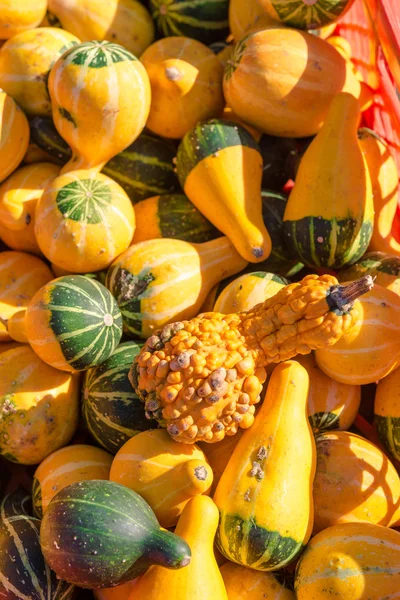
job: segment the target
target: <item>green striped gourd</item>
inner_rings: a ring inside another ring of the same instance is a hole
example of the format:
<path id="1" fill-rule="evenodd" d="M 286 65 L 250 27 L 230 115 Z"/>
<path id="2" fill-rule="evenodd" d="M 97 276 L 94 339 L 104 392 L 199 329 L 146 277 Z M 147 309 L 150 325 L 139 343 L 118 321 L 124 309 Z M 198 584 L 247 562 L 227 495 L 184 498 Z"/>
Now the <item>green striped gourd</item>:
<path id="1" fill-rule="evenodd" d="M 396 368 L 394 371 L 379 381 L 376 391 L 374 407 L 374 419 L 379 437 L 389 455 L 396 460 L 400 462 L 400 369 Z"/>
<path id="2" fill-rule="evenodd" d="M 157 422 L 146 418 L 144 406 L 133 389 L 128 379 L 128 374 L 134 360 L 140 351 L 142 342 L 129 341 L 120 344 L 109 358 L 100 365 L 87 371 L 84 378 L 82 388 L 82 408 L 84 421 L 88 430 L 96 441 L 114 455 L 128 439 L 145 430 L 158 427 Z"/>
<path id="3" fill-rule="evenodd" d="M 358 262 L 347 269 L 341 270 L 338 274 L 340 281 L 352 281 L 364 275 L 370 275 L 374 277 L 375 283 L 393 291 L 400 295 L 400 257 L 377 251 L 366 253 Z"/>
<path id="4" fill-rule="evenodd" d="M 42 521 L 41 530 L 41 545 L 46 561 L 59 577 L 83 587 L 92 589 L 115 586 L 131 580 L 145 572 L 151 564 L 157 564 L 169 568 L 176 569 L 186 566 L 190 561 L 190 548 L 184 540 L 170 532 L 161 529 L 153 511 L 143 498 L 130 489 L 114 482 L 97 480 L 71 484 L 59 492 L 50 503 Z"/>
<path id="5" fill-rule="evenodd" d="M 150 0 L 150 9 L 159 31 L 163 37 L 174 35 L 182 36 L 199 40 L 206 44 L 225 39 L 229 32 L 228 14 L 229 4 L 229 0 Z"/>
<path id="6" fill-rule="evenodd" d="M 143 132 L 133 143 L 106 163 L 102 170 L 104 174 L 116 181 L 125 191 L 133 204 L 158 194 L 167 194 L 179 190 L 179 184 L 174 169 L 173 160 L 177 151 L 172 143 Z M 51 119 L 36 116 L 30 123 L 31 135 L 32 140 L 43 150 L 48 153 L 63 165 L 73 156 L 70 148 L 57 131 Z"/>
<path id="7" fill-rule="evenodd" d="M 260 6 L 276 21 L 291 27 L 304 30 L 323 27 L 338 20 L 350 7 L 354 0 L 259 0 Z"/>
<path id="8" fill-rule="evenodd" d="M 30 516 L 32 515 L 32 497 L 20 484 L 15 490 L 7 494 L 3 499 L 1 503 L 1 520 L 3 521 L 7 518 L 23 515 Z"/>

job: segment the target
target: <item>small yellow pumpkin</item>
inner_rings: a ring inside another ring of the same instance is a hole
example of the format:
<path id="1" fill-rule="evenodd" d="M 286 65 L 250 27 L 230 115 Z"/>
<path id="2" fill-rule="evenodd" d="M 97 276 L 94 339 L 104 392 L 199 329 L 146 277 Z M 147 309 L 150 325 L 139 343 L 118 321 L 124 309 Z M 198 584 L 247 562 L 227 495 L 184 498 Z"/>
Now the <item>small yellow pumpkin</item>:
<path id="1" fill-rule="evenodd" d="M 18 166 L 21 162 L 28 148 L 30 133 L 28 121 L 25 115 L 16 103 L 11 96 L 0 90 L 0 182 L 4 181 Z"/>
<path id="2" fill-rule="evenodd" d="M 262 271 L 247 273 L 235 279 L 224 288 L 216 300 L 214 307 L 214 311 L 219 313 L 228 314 L 250 310 L 260 303 L 261 303 L 275 295 L 279 290 L 288 285 L 289 281 L 282 277 L 274 274 Z"/>
<path id="3" fill-rule="evenodd" d="M 272 573 L 258 571 L 230 562 L 226 562 L 220 569 L 225 585 L 228 596 L 228 600 L 295 600 L 295 596 L 293 592 L 280 583 Z"/>
<path id="4" fill-rule="evenodd" d="M 47 6 L 47 0 L 0 0 L 0 40 L 8 39 L 23 31 L 35 28 L 40 24 L 46 14 Z"/>

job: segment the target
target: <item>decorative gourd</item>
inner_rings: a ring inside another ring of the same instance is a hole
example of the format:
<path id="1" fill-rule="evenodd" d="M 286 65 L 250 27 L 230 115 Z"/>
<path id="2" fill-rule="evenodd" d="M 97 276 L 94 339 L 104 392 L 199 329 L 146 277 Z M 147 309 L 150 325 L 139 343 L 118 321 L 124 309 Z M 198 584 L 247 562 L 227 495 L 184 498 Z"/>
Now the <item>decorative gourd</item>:
<path id="1" fill-rule="evenodd" d="M 161 238 L 169 238 L 178 239 L 194 243 L 204 243 L 222 235 L 190 201 L 184 194 L 167 194 L 152 197 L 137 203 L 135 209 L 136 228 L 132 243 L 135 244 L 143 241 Z"/>
<path id="2" fill-rule="evenodd" d="M 340 271 L 338 275 L 341 281 L 350 281 L 368 274 L 374 277 L 374 281 L 379 285 L 395 292 L 400 296 L 400 256 L 391 255 L 383 252 L 367 252 L 358 262 L 347 269 Z"/>
<path id="3" fill-rule="evenodd" d="M 25 515 L 32 516 L 32 499 L 29 493 L 20 485 L 15 489 L 3 497 L 0 507 L 1 513 L 1 520 L 4 524 L 5 520 L 15 516 Z"/>
<path id="4" fill-rule="evenodd" d="M 63 28 L 77 36 L 81 41 L 106 40 L 124 46 L 128 51 L 138 56 L 151 44 L 154 38 L 154 25 L 148 11 L 141 3 L 134 0 L 87 0 L 83 3 L 79 0 L 48 0 L 48 8 L 52 17 L 56 17 Z"/>
<path id="5" fill-rule="evenodd" d="M 60 56 L 69 48 L 80 43 L 79 39 L 67 31 L 46 27 L 25 31 L 15 36 L 4 44 L 0 50 L 0 87 L 13 98 L 28 115 L 51 115 L 51 107 L 47 84 L 50 69 Z"/>
<path id="6" fill-rule="evenodd" d="M 115 587 L 109 588 L 105 588 L 98 590 L 93 591 L 95 599 L 98 600 L 127 600 L 137 583 L 138 579 L 136 579 Z"/>
<path id="7" fill-rule="evenodd" d="M 21 4 L 21 0 L 1 0 L 0 5 L 0 40 L 8 39 L 19 33 L 28 29 L 32 29 L 38 26 L 45 16 L 47 8 L 47 0 L 26 0 Z"/>
<path id="8" fill-rule="evenodd" d="M 125 48 L 114 43 L 93 41 L 80 44 L 66 51 L 57 61 L 51 70 L 48 82 L 54 123 L 58 131 L 71 148 L 73 153 L 71 160 L 62 168 L 64 173 L 81 169 L 94 169 L 100 171 L 109 160 L 128 146 L 138 137 L 145 125 L 149 113 L 151 92 L 149 79 L 145 69 L 138 59 Z"/>
<path id="9" fill-rule="evenodd" d="M 221 231 L 230 238 L 238 251 L 248 262 L 259 262 L 268 258 L 271 251 L 271 240 L 262 220 L 261 199 L 262 159 L 256 142 L 246 129 L 233 122 L 220 120 L 212 120 L 197 125 L 193 130 L 187 133 L 179 145 L 176 165 L 180 183 L 186 194 L 196 207 Z"/>
<path id="10" fill-rule="evenodd" d="M 60 168 L 56 165 L 49 163 L 37 163 L 20 167 L 4 182 L 0 186 L 0 237 L 11 249 L 28 252 L 40 255 L 41 253 L 34 233 L 36 205 L 47 185 L 59 174 Z"/>
<path id="11" fill-rule="evenodd" d="M 47 162 L 55 164 L 59 164 L 59 161 L 43 150 L 37 145 L 34 142 L 30 141 L 28 148 L 25 154 L 21 165 L 29 165 L 42 162 Z"/>
<path id="12" fill-rule="evenodd" d="M 201 120 L 209 119 L 220 115 L 225 105 L 222 88 L 223 68 L 220 61 L 210 49 L 199 41 L 182 37 L 168 37 L 157 41 L 148 48 L 141 57 L 141 61 L 146 69 L 150 80 L 151 88 L 151 107 L 146 127 L 155 134 L 168 138 L 180 139 Z"/>
<path id="13" fill-rule="evenodd" d="M 129 374 L 130 381 L 147 408 L 176 441 L 193 443 L 197 441 L 218 442 L 227 434 L 234 435 L 239 427 L 245 429 L 253 425 L 255 406 L 260 400 L 262 385 L 266 378 L 265 366 L 292 358 L 297 354 L 307 354 L 313 349 L 336 344 L 341 336 L 350 332 L 359 318 L 358 303 L 353 305 L 354 300 L 373 286 L 370 276 L 344 287 L 338 285 L 336 279 L 329 275 L 308 275 L 299 282 L 288 285 L 274 296 L 250 311 L 225 315 L 218 313 L 206 313 L 190 320 L 165 326 L 161 331 L 155 331 L 147 341 L 134 363 Z"/>
<path id="14" fill-rule="evenodd" d="M 110 481 L 99 480 L 74 483 L 61 490 L 50 503 L 42 521 L 40 536 L 41 548 L 47 562 L 59 577 L 83 587 L 92 589 L 108 587 L 124 583 L 142 574 L 151 564 L 158 564 L 171 569 L 178 569 L 189 564 L 191 554 L 189 546 L 184 540 L 170 532 L 161 529 L 153 512 L 143 498 L 130 489 Z"/>
<path id="15" fill-rule="evenodd" d="M 244 36 L 250 32 L 264 29 L 271 25 L 276 26 L 276 23 L 261 6 L 259 0 L 246 0 L 244 3 L 243 0 L 230 0 L 229 7 L 229 27 L 235 41 L 241 40 Z"/>
<path id="16" fill-rule="evenodd" d="M 400 562 L 400 533 L 383 526 L 369 523 L 346 523 L 327 528 L 313 538 L 300 558 L 296 571 L 295 590 L 297 600 L 330 600 L 334 597 L 349 600 L 382 600 L 386 598 L 396 598 L 400 585 L 400 575 L 398 566 Z"/>
<path id="17" fill-rule="evenodd" d="M 317 364 L 322 371 L 339 382 L 354 385 L 363 385 L 374 383 L 387 376 L 397 365 L 400 358 L 400 297 L 392 291 L 376 285 L 371 291 L 361 298 L 358 305 L 359 319 L 351 330 L 331 348 L 323 348 L 316 350 L 315 356 Z"/>
<path id="18" fill-rule="evenodd" d="M 116 257 L 129 247 L 135 230 L 135 217 L 134 210 L 129 198 L 124 191 L 115 181 L 103 174 L 87 170 L 80 170 L 60 175 L 46 189 L 37 203 L 35 219 L 35 234 L 39 247 L 48 260 L 70 272 L 83 273 L 102 270 L 108 267 Z"/>
<path id="19" fill-rule="evenodd" d="M 258 304 L 263 302 L 273 296 L 284 287 L 289 284 L 288 280 L 272 273 L 257 271 L 258 272 L 247 273 L 235 279 L 225 287 L 219 295 L 214 306 L 214 311 L 225 314 L 251 310 Z"/>
<path id="20" fill-rule="evenodd" d="M 330 103 L 335 95 L 342 91 L 351 93 L 363 103 L 362 92 L 363 88 L 345 59 L 326 41 L 308 33 L 288 28 L 274 27 L 250 33 L 238 43 L 229 63 L 225 69 L 224 86 L 225 97 L 228 104 L 239 117 L 262 132 L 282 137 L 304 137 L 317 134 L 325 119 Z"/>
<path id="21" fill-rule="evenodd" d="M 213 478 L 213 473 L 202 451 L 195 444 L 178 444 L 174 442 L 165 430 L 153 430 L 140 433 L 125 443 L 115 456 L 110 470 L 110 480 L 123 485 L 137 492 L 150 505 L 162 527 L 168 528 L 175 526 L 185 506 L 190 499 L 201 494 L 209 492 Z"/>
<path id="22" fill-rule="evenodd" d="M 21 162 L 27 150 L 29 142 L 29 126 L 27 118 L 15 101 L 7 94 L 0 90 L 0 133 L 1 137 L 0 142 L 0 182 L 4 181 L 18 166 Z"/>
<path id="23" fill-rule="evenodd" d="M 213 474 L 213 478 L 212 485 L 210 489 L 210 494 L 213 495 L 221 477 L 226 467 L 234 449 L 241 437 L 243 430 L 239 429 L 236 435 L 232 436 L 226 436 L 219 442 L 212 444 L 201 442 L 198 445 L 204 453 L 211 467 Z"/>
<path id="24" fill-rule="evenodd" d="M 29 302 L 36 292 L 45 284 L 53 279 L 53 274 L 47 265 L 40 259 L 27 253 L 12 251 L 2 251 L 0 255 L 0 341 L 4 342 L 12 340 L 7 330 L 7 321 L 16 313 L 28 305 Z"/>
<path id="25" fill-rule="evenodd" d="M 144 407 L 129 382 L 128 375 L 132 363 L 140 350 L 142 343 L 133 341 L 129 341 L 119 345 L 107 360 L 97 367 L 88 370 L 85 374 L 82 386 L 82 409 L 85 425 L 96 442 L 114 454 L 132 437 L 145 430 L 157 427 L 157 422 L 146 419 Z"/>
<path id="26" fill-rule="evenodd" d="M 106 285 L 116 299 L 123 315 L 125 332 L 135 337 L 147 338 L 156 329 L 178 320 L 195 316 L 211 288 L 222 279 L 241 271 L 247 264 L 236 251 L 228 238 L 223 237 L 201 244 L 192 244 L 181 240 L 163 239 L 150 240 L 133 245 L 116 259 L 109 269 L 107 275 Z"/>
<path id="27" fill-rule="evenodd" d="M 328 114 L 321 130 L 309 146 L 301 160 L 294 187 L 289 196 L 284 215 L 284 228 L 288 249 L 298 256 L 299 260 L 312 267 L 322 267 L 339 268 L 356 262 L 365 252 L 371 239 L 373 228 L 374 211 L 371 181 L 367 165 L 360 148 L 357 138 L 357 128 L 360 116 L 358 101 L 351 94 L 340 93 L 332 101 Z"/>
<path id="28" fill-rule="evenodd" d="M 2 418 L 0 422 L 0 453 L 10 461 L 29 465 L 37 464 L 54 451 L 68 443 L 73 435 L 77 426 L 79 413 L 79 384 L 77 378 L 68 373 L 64 373 L 45 364 L 28 345 L 22 345 L 0 354 L 0 403 Z"/>
<path id="29" fill-rule="evenodd" d="M 122 334 L 122 317 L 115 300 L 104 286 L 92 278 L 76 275 L 58 277 L 40 288 L 31 300 L 27 308 L 23 325 L 30 344 L 35 352 L 44 362 L 57 369 L 64 371 L 80 371 L 99 365 L 109 357 L 118 345 Z"/>
<path id="30" fill-rule="evenodd" d="M 319 28 L 330 24 L 336 21 L 346 13 L 353 3 L 354 0 L 307 0 L 290 0 L 290 2 L 283 0 L 258 0 L 260 5 L 274 21 L 292 27 L 305 30 Z"/>
<path id="31" fill-rule="evenodd" d="M 374 419 L 378 434 L 380 439 L 390 456 L 400 462 L 400 371 L 397 367 L 392 373 L 379 382 L 376 391 L 374 407 Z"/>
<path id="32" fill-rule="evenodd" d="M 343 37 L 338 35 L 339 36 L 332 36 L 327 39 L 328 43 L 332 45 L 346 60 L 351 60 L 352 56 L 352 48 L 350 43 L 347 39 Z"/>
<path id="33" fill-rule="evenodd" d="M 228 24 L 228 14 L 229 0 L 150 0 L 150 8 L 153 18 L 162 37 L 171 36 L 182 36 L 199 40 L 206 44 L 225 39 L 229 33 Z"/>
<path id="34" fill-rule="evenodd" d="M 369 249 L 375 251 L 382 251 L 400 257 L 400 243 L 394 236 L 392 232 L 392 225 L 397 211 L 399 175 L 396 164 L 386 143 L 374 132 L 366 128 L 359 130 L 358 135 L 359 143 L 369 170 L 372 184 L 374 206 L 375 210 L 374 230 L 370 243 Z"/>
<path id="35" fill-rule="evenodd" d="M 241 119 L 234 113 L 230 107 L 225 106 L 222 114 L 221 119 L 233 122 L 238 124 L 245 128 L 252 136 L 256 142 L 259 142 L 262 135 L 259 131 L 257 131 L 254 127 L 250 126 Z M 230 54 L 234 51 L 232 47 Z"/>
<path id="36" fill-rule="evenodd" d="M 218 525 L 218 509 L 210 498 L 203 496 L 197 496 L 186 504 L 174 533 L 180 536 L 189 544 L 192 554 L 191 563 L 187 568 L 177 571 L 171 571 L 159 566 L 152 566 L 138 581 L 128 599 L 132 600 L 144 598 L 155 600 L 164 600 L 167 591 L 169 597 L 175 600 L 228 600 L 223 579 L 214 556 L 213 547 L 215 533 Z"/>
<path id="37" fill-rule="evenodd" d="M 52 498 L 62 489 L 73 483 L 88 480 L 108 480 L 113 457 L 104 450 L 90 445 L 77 444 L 66 446 L 49 455 L 41 463 L 34 473 L 32 492 L 35 516 L 42 518 Z"/>
<path id="38" fill-rule="evenodd" d="M 318 367 L 313 354 L 303 356 L 297 356 L 296 360 L 307 370 L 309 377 L 308 414 L 309 421 L 314 433 L 329 430 L 346 430 L 350 428 L 358 412 L 361 399 L 361 387 L 358 385 L 351 385 L 339 382 L 329 377 Z"/>
<path id="39" fill-rule="evenodd" d="M 220 569 L 226 588 L 228 600 L 295 600 L 294 593 L 279 582 L 272 573 L 258 571 L 227 561 Z"/>
<path id="40" fill-rule="evenodd" d="M 7 350 L 11 350 L 11 349 L 20 347 L 20 343 L 16 342 L 12 342 L 8 341 L 9 342 L 0 342 L 0 354 L 7 351 Z"/>
<path id="41" fill-rule="evenodd" d="M 214 500 L 220 510 L 220 522 L 216 540 L 218 548 L 231 561 L 261 571 L 270 571 L 279 569 L 290 563 L 301 551 L 311 535 L 313 523 L 313 509 L 312 486 L 314 478 L 316 457 L 314 440 L 307 416 L 307 401 L 309 382 L 307 371 L 297 362 L 289 361 L 277 366 L 271 375 L 265 399 L 251 429 L 243 434 L 232 454 L 215 492 Z M 297 434 L 292 436 L 294 426 Z"/>

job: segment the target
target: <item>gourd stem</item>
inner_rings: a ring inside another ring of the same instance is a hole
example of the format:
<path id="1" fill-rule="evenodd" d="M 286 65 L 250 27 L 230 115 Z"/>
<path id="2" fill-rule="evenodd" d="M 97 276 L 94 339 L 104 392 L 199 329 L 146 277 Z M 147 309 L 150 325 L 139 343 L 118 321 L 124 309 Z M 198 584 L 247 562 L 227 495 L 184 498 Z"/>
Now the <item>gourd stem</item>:
<path id="1" fill-rule="evenodd" d="M 349 310 L 355 300 L 372 289 L 374 285 L 374 280 L 369 274 L 346 285 L 333 285 L 328 292 L 327 300 L 331 307 L 331 309 L 337 309 L 340 311 L 345 312 Z"/>

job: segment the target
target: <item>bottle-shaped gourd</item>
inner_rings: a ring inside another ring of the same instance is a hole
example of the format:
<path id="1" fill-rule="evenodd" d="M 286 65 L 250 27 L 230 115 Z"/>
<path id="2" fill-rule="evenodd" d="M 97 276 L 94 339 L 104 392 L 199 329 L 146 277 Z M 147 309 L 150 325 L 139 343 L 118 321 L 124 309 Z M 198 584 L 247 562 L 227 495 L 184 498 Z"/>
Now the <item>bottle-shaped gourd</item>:
<path id="1" fill-rule="evenodd" d="M 211 120 L 199 124 L 185 135 L 178 149 L 176 166 L 181 185 L 189 199 L 217 228 L 230 238 L 239 253 L 249 262 L 259 262 L 267 259 L 271 251 L 271 240 L 263 221 L 262 212 L 261 187 L 263 162 L 258 146 L 249 132 L 243 127 L 231 121 Z"/>
<path id="2" fill-rule="evenodd" d="M 266 378 L 265 366 L 287 360 L 298 354 L 307 354 L 315 349 L 332 345 L 351 329 L 359 318 L 358 305 L 352 303 L 374 285 L 369 275 L 342 287 L 331 275 L 308 275 L 299 282 L 288 285 L 271 298 L 249 311 L 224 315 L 220 313 L 204 313 L 190 320 L 171 324 L 155 332 L 147 341 L 133 364 L 129 375 L 131 382 L 145 405 L 149 415 L 153 415 L 175 440 L 192 443 L 197 441 L 218 442 L 227 434 L 234 435 L 239 427 L 246 429 L 254 423 L 255 404 L 259 403 L 262 384 Z"/>
<path id="3" fill-rule="evenodd" d="M 367 165 L 357 138 L 357 131 L 360 115 L 360 104 L 352 95 L 345 93 L 338 93 L 333 100 L 326 119 L 321 130 L 306 151 L 300 163 L 295 185 L 289 197 L 284 215 L 284 228 L 287 246 L 304 263 L 313 267 L 323 267 L 340 268 L 354 263 L 364 254 L 372 237 L 374 213 L 371 181 Z"/>

